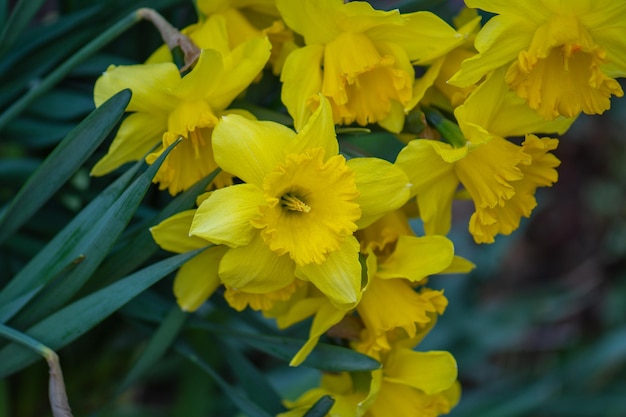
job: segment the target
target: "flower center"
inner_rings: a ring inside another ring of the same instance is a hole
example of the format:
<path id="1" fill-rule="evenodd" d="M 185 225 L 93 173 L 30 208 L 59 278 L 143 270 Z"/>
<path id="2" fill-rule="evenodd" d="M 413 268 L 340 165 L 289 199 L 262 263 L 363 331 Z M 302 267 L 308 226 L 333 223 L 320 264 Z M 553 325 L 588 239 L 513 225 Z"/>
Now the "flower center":
<path id="1" fill-rule="evenodd" d="M 307 213 L 311 211 L 311 207 L 301 200 L 296 194 L 292 193 L 286 193 L 281 197 L 280 201 L 280 205 L 287 210 Z"/>
<path id="2" fill-rule="evenodd" d="M 278 255 L 289 254 L 290 258 L 299 265 L 324 262 L 329 253 L 338 250 L 344 238 L 358 229 L 355 223 L 361 216 L 361 210 L 355 200 L 359 195 L 356 187 L 355 174 L 349 169 L 343 156 L 336 155 L 326 159 L 322 148 L 313 148 L 299 154 L 291 154 L 270 173 L 265 177 L 263 187 L 267 204 L 260 208 L 258 217 L 251 220 L 251 224 L 260 230 L 265 244 Z"/>

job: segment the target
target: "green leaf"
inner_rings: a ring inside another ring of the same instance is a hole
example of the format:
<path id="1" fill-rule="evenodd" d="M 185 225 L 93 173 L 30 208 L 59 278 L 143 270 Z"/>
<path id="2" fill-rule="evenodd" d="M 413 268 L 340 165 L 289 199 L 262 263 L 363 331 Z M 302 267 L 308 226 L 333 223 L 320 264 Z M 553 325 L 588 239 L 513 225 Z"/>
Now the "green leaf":
<path id="1" fill-rule="evenodd" d="M 73 219 L 65 228 L 18 273 L 0 293 L 0 323 L 6 322 L 18 311 L 53 278 L 59 274 L 76 260 L 80 252 L 71 248 L 78 247 L 81 241 L 93 227 L 94 220 L 102 217 L 129 184 L 140 167 L 142 163 L 137 163 L 102 192 Z"/>
<path id="2" fill-rule="evenodd" d="M 177 352 L 197 366 L 210 376 L 221 389 L 244 414 L 248 417 L 271 417 L 271 415 L 267 413 L 254 403 L 245 395 L 241 393 L 224 381 L 218 373 L 209 366 L 206 362 L 201 359 L 189 345 L 181 343 L 177 343 L 174 347 Z"/>
<path id="3" fill-rule="evenodd" d="M 82 261 L 74 268 L 67 273 L 62 274 L 54 283 L 38 296 L 14 322 L 17 326 L 25 327 L 42 318 L 62 305 L 74 295 L 92 275 L 95 270 L 107 254 L 134 214 L 152 182 L 154 176 L 169 153 L 179 142 L 179 140 L 166 149 L 148 169 L 125 190 L 120 197 L 100 218 L 92 220 L 92 226 L 74 247 L 57 247 L 58 252 L 74 254 L 72 259 L 83 257 Z"/>
<path id="4" fill-rule="evenodd" d="M 333 406 L 335 402 L 334 398 L 328 395 L 323 395 L 302 417 L 323 417 L 327 415 L 327 414 Z"/>
<path id="5" fill-rule="evenodd" d="M 235 374 L 239 383 L 250 399 L 270 414 L 275 415 L 286 410 L 282 405 L 281 398 L 268 381 L 266 375 L 257 368 L 240 352 L 231 346 L 225 345 L 221 345 L 224 357 Z"/>
<path id="6" fill-rule="evenodd" d="M 46 159 L 37 171 L 33 174 L 11 202 L 9 208 L 4 212 L 0 221 L 0 243 L 9 236 L 34 214 L 67 180 L 86 160 L 107 136 L 120 119 L 130 100 L 131 94 L 129 90 L 124 90 L 111 98 L 100 107 L 96 109 L 73 130 Z"/>
<path id="7" fill-rule="evenodd" d="M 165 318 L 157 329 L 153 334 L 145 350 L 133 366 L 118 389 L 117 394 L 120 394 L 131 386 L 153 366 L 163 355 L 171 345 L 183 326 L 188 314 L 182 311 L 176 305 Z"/>
<path id="8" fill-rule="evenodd" d="M 139 294 L 178 268 L 203 250 L 199 249 L 171 257 L 151 265 L 105 288 L 79 300 L 56 312 L 27 330 L 23 332 L 54 350 L 65 346 L 92 328 L 119 309 Z M 11 344 L 0 351 L 0 378 L 5 377 L 35 361 L 39 357 L 28 349 L 15 344 Z"/>
<path id="9" fill-rule="evenodd" d="M 14 8 L 0 34 L 0 56 L 4 54 L 11 46 L 15 41 L 19 35 L 39 9 L 45 0 L 20 0 Z"/>
<path id="10" fill-rule="evenodd" d="M 158 247 L 154 241 L 148 227 L 153 226 L 177 213 L 194 207 L 197 196 L 204 192 L 220 171 L 216 169 L 205 178 L 199 181 L 187 190 L 176 197 L 160 212 L 153 218 L 138 227 L 135 232 L 123 237 L 112 253 L 100 266 L 94 276 L 93 282 L 112 282 L 125 274 L 129 273 L 145 261 L 157 251 Z"/>
<path id="11" fill-rule="evenodd" d="M 346 348 L 322 343 L 318 344 L 301 365 L 332 372 L 351 371 L 367 371 L 379 369 L 381 365 L 378 361 L 368 356 Z M 209 323 L 197 322 L 189 323 L 191 327 L 204 329 L 226 337 L 233 337 L 245 342 L 255 348 L 275 357 L 289 362 L 306 342 L 302 340 L 285 337 L 260 335 L 252 333 L 235 331 Z"/>

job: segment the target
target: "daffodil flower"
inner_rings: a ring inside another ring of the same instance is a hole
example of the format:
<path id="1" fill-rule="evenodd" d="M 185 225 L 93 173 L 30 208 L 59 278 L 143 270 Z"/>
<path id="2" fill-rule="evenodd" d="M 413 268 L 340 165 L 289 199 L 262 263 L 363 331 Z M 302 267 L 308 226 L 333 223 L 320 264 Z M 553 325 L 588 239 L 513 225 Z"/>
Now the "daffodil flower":
<path id="1" fill-rule="evenodd" d="M 488 21 L 476 37 L 475 46 L 480 54 L 465 61 L 460 71 L 448 81 L 462 87 L 478 82 L 484 75 L 495 69 L 502 67 L 507 68 L 506 81 L 509 86 L 545 119 L 553 119 L 559 116 L 574 117 L 582 111 L 588 114 L 601 114 L 610 107 L 610 96 L 623 97 L 623 90 L 614 78 L 626 76 L 626 37 L 626 2 L 613 0 L 583 1 L 526 0 L 510 2 L 495 0 L 465 0 L 468 7 L 479 8 L 498 15 Z"/>
<path id="2" fill-rule="evenodd" d="M 355 122 L 361 125 L 376 123 L 393 132 L 399 132 L 403 126 L 406 107 L 411 100 L 415 74 L 413 64 L 427 64 L 463 42 L 463 36 L 432 13 L 424 12 L 401 14 L 397 11 L 376 11 L 366 2 L 344 2 L 340 0 L 309 0 L 301 1 L 277 0 L 277 6 L 287 25 L 304 38 L 305 46 L 294 51 L 287 57 L 281 77 L 283 82 L 282 99 L 293 118 L 297 128 L 301 128 L 318 104 L 318 92 L 322 93 L 331 102 L 335 124 L 349 124 Z"/>
<path id="3" fill-rule="evenodd" d="M 413 185 L 412 193 L 416 195 L 421 217 L 427 234 L 445 234 L 449 231 L 451 222 L 451 204 L 461 183 L 475 204 L 475 212 L 470 220 L 470 231 L 477 243 L 492 243 L 496 234 L 509 234 L 518 227 L 521 217 L 528 217 L 536 205 L 534 194 L 538 187 L 551 186 L 559 178 L 555 169 L 559 164 L 558 159 L 549 152 L 557 148 L 558 140 L 551 138 L 540 138 L 528 132 L 564 132 L 575 119 L 558 118 L 547 122 L 525 105 L 521 99 L 507 89 L 502 80 L 503 68 L 491 74 L 486 81 L 469 96 L 465 103 L 455 110 L 455 115 L 467 143 L 458 148 L 444 142 L 424 139 L 412 140 L 400 153 L 396 161 L 408 174 Z M 506 136 L 525 136 L 525 142 L 520 146 L 506 140 Z"/>
<path id="4" fill-rule="evenodd" d="M 267 293 L 286 287 L 296 279 L 311 282 L 335 304 L 353 306 L 358 300 L 361 288 L 361 266 L 359 262 L 359 246 L 353 232 L 372 223 L 386 212 L 400 207 L 408 199 L 409 189 L 408 179 L 402 170 L 390 163 L 376 158 L 358 158 L 347 160 L 339 154 L 330 105 L 322 98 L 321 105 L 306 126 L 298 133 L 276 123 L 255 121 L 236 115 L 225 115 L 213 132 L 213 147 L 217 164 L 245 182 L 213 191 L 198 207 L 189 231 L 191 235 L 229 248 L 219 264 L 219 277 L 228 287 L 251 293 Z"/>
<path id="5" fill-rule="evenodd" d="M 158 148 L 147 156 L 146 161 L 151 164 L 170 145 L 179 138 L 184 139 L 169 155 L 153 180 L 174 195 L 186 189 L 216 169 L 211 143 L 211 134 L 233 99 L 244 90 L 263 68 L 270 54 L 270 44 L 266 38 L 254 38 L 238 46 L 225 55 L 214 49 L 202 50 L 199 60 L 191 71 L 182 78 L 174 63 L 160 63 L 126 66 L 111 66 L 96 82 L 94 96 L 97 107 L 121 89 L 131 88 L 133 95 L 127 111 L 132 112 L 122 123 L 107 153 L 93 168 L 91 174 L 99 176 L 110 172 L 126 162 L 139 160 L 159 144 Z M 222 172 L 216 181 L 218 187 L 230 184 L 232 176 Z"/>

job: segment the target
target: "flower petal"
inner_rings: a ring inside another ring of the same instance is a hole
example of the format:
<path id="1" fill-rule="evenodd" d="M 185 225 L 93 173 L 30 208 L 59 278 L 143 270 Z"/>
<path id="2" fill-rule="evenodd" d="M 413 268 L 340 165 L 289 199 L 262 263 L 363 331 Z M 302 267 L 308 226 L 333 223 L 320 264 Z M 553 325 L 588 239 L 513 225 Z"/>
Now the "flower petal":
<path id="1" fill-rule="evenodd" d="M 261 190 L 252 184 L 240 184 L 216 190 L 210 194 L 208 198 L 201 203 L 192 222 L 189 234 L 217 244 L 224 244 L 231 247 L 238 247 L 248 244 L 258 232 L 251 224 L 250 220 L 259 215 L 259 206 L 265 204 L 265 199 Z"/>
<path id="2" fill-rule="evenodd" d="M 358 228 L 363 228 L 371 224 L 386 213 L 402 206 L 409 199 L 410 186 L 408 178 L 402 169 L 392 163 L 376 158 L 353 158 L 346 163 L 355 172 L 357 185 L 360 195 L 356 201 L 360 206 L 362 211 L 362 216 L 357 222 Z"/>
<path id="3" fill-rule="evenodd" d="M 295 2 L 291 0 L 276 0 L 276 6 L 285 22 L 288 26 L 296 32 L 304 36 L 306 45 L 317 44 L 324 44 L 339 34 L 339 29 L 333 20 L 337 10 L 344 4 L 340 1 L 336 0 L 307 0 Z"/>
<path id="4" fill-rule="evenodd" d="M 322 147 L 325 151 L 325 159 L 338 154 L 339 150 L 338 142 L 336 136 L 332 110 L 330 103 L 323 95 L 319 94 L 320 104 L 317 109 L 311 116 L 303 128 L 297 135 L 297 139 L 292 141 L 286 153 L 301 153 L 310 148 Z"/>
<path id="5" fill-rule="evenodd" d="M 442 236 L 426 236 L 422 237 L 406 236 L 400 236 L 397 242 L 394 252 L 383 262 L 378 265 L 378 271 L 377 276 L 384 279 L 401 278 L 405 278 L 412 282 L 419 282 L 429 275 L 440 273 L 448 267 L 452 262 L 454 255 L 454 246 L 450 240 Z"/>
<path id="6" fill-rule="evenodd" d="M 465 41 L 465 37 L 432 12 L 416 12 L 401 15 L 406 22 L 402 25 L 380 25 L 368 30 L 367 35 L 378 41 L 385 41 L 401 45 L 411 61 L 422 65 L 442 56 Z"/>
<path id="7" fill-rule="evenodd" d="M 475 47 L 480 53 L 474 57 L 464 60 L 461 66 L 461 70 L 451 77 L 448 83 L 461 87 L 467 87 L 478 82 L 483 76 L 491 71 L 516 59 L 519 52 L 526 49 L 530 45 L 535 27 L 534 24 L 520 18 L 512 19 L 501 16 L 496 16 L 489 20 L 476 36 Z"/>
<path id="8" fill-rule="evenodd" d="M 294 120 L 294 125 L 297 131 L 301 130 L 312 113 L 313 101 L 317 99 L 317 94 L 322 90 L 322 74 L 321 63 L 325 48 L 321 45 L 310 45 L 292 51 L 285 60 L 281 77 L 283 84 L 281 94 L 281 98 L 287 109 Z"/>
<path id="9" fill-rule="evenodd" d="M 285 150 L 290 141 L 294 139 L 296 133 L 290 129 L 280 124 L 272 122 L 254 121 L 235 114 L 230 114 L 222 117 L 213 132 L 212 138 L 213 142 L 214 158 L 218 165 L 226 171 L 240 178 L 247 183 L 262 187 L 265 176 L 274 169 L 276 165 L 284 160 Z"/>
<path id="10" fill-rule="evenodd" d="M 383 380 L 410 386 L 418 389 L 429 395 L 435 394 L 445 390 L 455 383 L 457 376 L 457 365 L 455 359 L 449 352 L 441 351 L 418 352 L 408 349 L 395 349 L 391 351 L 384 364 L 385 375 Z"/>
<path id="11" fill-rule="evenodd" d="M 202 305 L 221 284 L 218 274 L 218 266 L 221 259 L 229 248 L 222 246 L 217 246 L 208 249 L 193 258 L 182 266 L 176 276 L 173 289 L 178 304 L 182 310 L 192 312 Z"/>
<path id="12" fill-rule="evenodd" d="M 451 225 L 451 207 L 459 181 L 454 171 L 454 165 L 443 158 L 453 159 L 459 157 L 455 153 L 460 152 L 449 145 L 437 141 L 421 139 L 411 141 L 399 154 L 395 163 L 407 173 L 412 185 L 412 194 L 416 194 L 420 215 L 423 221 L 426 234 L 447 234 Z M 467 152 L 464 147 L 460 150 Z"/>
<path id="13" fill-rule="evenodd" d="M 218 77 L 222 75 L 224 71 L 224 64 L 220 52 L 210 49 L 205 49 L 201 51 L 197 62 L 193 69 L 186 74 L 175 87 L 174 93 L 179 99 L 189 101 L 199 101 L 210 94 L 213 90 L 219 86 Z"/>
<path id="14" fill-rule="evenodd" d="M 361 275 L 361 266 L 359 262 L 359 252 L 360 246 L 357 240 L 352 236 L 348 236 L 341 245 L 340 249 L 328 255 L 327 259 L 321 264 L 312 263 L 305 265 L 299 265 L 296 270 L 296 276 L 301 279 L 311 282 L 322 292 L 337 306 L 344 308 L 348 308 L 353 307 L 360 297 Z"/>
<path id="15" fill-rule="evenodd" d="M 321 336 L 329 329 L 340 321 L 345 316 L 346 312 L 344 309 L 339 309 L 328 301 L 320 306 L 314 318 L 309 332 L 309 336 L 307 341 L 292 359 L 289 365 L 292 366 L 298 366 L 304 361 L 317 344 Z"/>
<path id="16" fill-rule="evenodd" d="M 270 57 L 271 44 L 267 37 L 259 37 L 248 40 L 244 43 L 239 45 L 229 54 L 224 56 L 223 64 L 224 69 L 215 80 L 215 84 L 213 89 L 205 92 L 205 97 L 214 109 L 221 110 L 227 107 L 241 92 L 247 88 L 250 84 L 260 73 Z"/>
<path id="17" fill-rule="evenodd" d="M 207 246 L 211 243 L 200 237 L 190 236 L 189 232 L 196 210 L 188 210 L 176 214 L 166 219 L 157 225 L 150 228 L 150 231 L 154 240 L 162 249 L 176 253 L 182 253 Z"/>
<path id="18" fill-rule="evenodd" d="M 139 160 L 143 159 L 151 149 L 161 142 L 162 135 L 167 129 L 167 116 L 153 113 L 135 113 L 128 116 L 122 123 L 106 155 L 95 164 L 90 174 L 96 176 L 102 176 L 112 171 L 127 162 Z"/>
<path id="19" fill-rule="evenodd" d="M 144 64 L 124 66 L 111 66 L 98 78 L 94 87 L 94 100 L 97 107 L 109 98 L 123 89 L 130 88 L 132 92 L 132 98 L 126 110 L 130 112 L 138 111 L 155 113 L 170 110 L 176 103 L 176 99 L 170 94 L 170 90 L 180 81 L 180 75 L 176 66 L 172 63 L 159 63 L 155 64 Z"/>
<path id="20" fill-rule="evenodd" d="M 247 245 L 231 249 L 224 255 L 219 267 L 219 275 L 223 282 L 230 287 L 251 293 L 264 293 L 278 290 L 290 284 L 295 278 L 295 265 L 288 255 L 277 256 L 263 242 L 259 234 Z"/>

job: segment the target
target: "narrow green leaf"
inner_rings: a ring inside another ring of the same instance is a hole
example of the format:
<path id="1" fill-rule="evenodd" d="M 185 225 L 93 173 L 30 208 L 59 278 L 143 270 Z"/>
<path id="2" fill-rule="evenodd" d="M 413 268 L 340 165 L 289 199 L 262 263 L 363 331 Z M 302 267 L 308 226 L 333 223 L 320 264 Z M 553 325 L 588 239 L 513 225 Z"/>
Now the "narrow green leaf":
<path id="1" fill-rule="evenodd" d="M 95 270 L 109 252 L 117 239 L 133 216 L 150 185 L 154 176 L 169 153 L 179 142 L 178 141 L 168 147 L 147 170 L 128 187 L 108 210 L 99 218 L 94 220 L 91 228 L 79 241 L 75 246 L 58 248 L 61 253 L 73 253 L 75 258 L 84 257 L 83 261 L 77 266 L 59 279 L 55 280 L 54 285 L 47 288 L 14 321 L 15 325 L 26 327 L 46 316 L 69 300 L 84 284 L 92 275 Z"/>
<path id="2" fill-rule="evenodd" d="M 42 5 L 45 0 L 20 0 L 14 8 L 0 34 L 0 56 L 4 54 L 11 46 Z"/>
<path id="3" fill-rule="evenodd" d="M 61 122 L 31 117 L 20 117 L 10 124 L 3 133 L 3 139 L 17 144 L 25 148 L 32 149 L 51 148 L 59 144 L 59 142 L 71 132 L 76 126 L 74 122 Z"/>
<path id="4" fill-rule="evenodd" d="M 282 405 L 281 398 L 268 381 L 266 376 L 247 359 L 242 353 L 228 345 L 221 345 L 224 357 L 235 374 L 237 378 L 238 382 L 251 400 L 273 416 L 286 410 Z"/>
<path id="5" fill-rule="evenodd" d="M 24 332 L 31 337 L 40 341 L 53 350 L 57 350 L 71 342 L 92 328 L 119 309 L 139 294 L 178 268 L 203 250 L 200 249 L 171 257 L 151 265 L 105 288 L 79 300 L 56 312 Z M 0 351 L 0 379 L 34 362 L 38 356 L 22 346 L 11 344 Z"/>
<path id="6" fill-rule="evenodd" d="M 199 357 L 191 347 L 185 344 L 179 343 L 174 345 L 175 350 L 184 357 L 196 365 L 210 376 L 222 390 L 242 412 L 248 417 L 270 417 L 270 414 L 268 414 L 257 405 L 250 400 L 247 396 L 238 391 L 221 378 L 221 376 Z"/>
<path id="7" fill-rule="evenodd" d="M 371 357 L 346 348 L 322 343 L 318 343 L 316 347 L 309 355 L 302 365 L 314 368 L 333 372 L 350 371 L 368 371 L 380 368 L 380 363 Z M 190 324 L 191 327 L 204 329 L 223 336 L 237 338 L 255 348 L 275 357 L 289 362 L 306 342 L 302 340 L 285 337 L 271 336 L 235 331 L 209 323 L 196 321 Z"/>
<path id="8" fill-rule="evenodd" d="M 130 100 L 131 94 L 129 90 L 124 90 L 111 98 L 100 107 L 96 109 L 87 117 L 59 144 L 17 194 L 0 220 L 0 242 L 6 239 L 26 221 L 49 199 L 86 160 L 107 136 L 120 119 Z"/>
<path id="9" fill-rule="evenodd" d="M 188 314 L 182 311 L 176 305 L 165 318 L 159 327 L 153 334 L 145 350 L 131 369 L 118 389 L 117 394 L 120 394 L 131 386 L 151 368 L 163 355 L 173 342 L 183 326 Z"/>
<path id="10" fill-rule="evenodd" d="M 17 100 L 6 110 L 0 116 L 0 131 L 12 120 L 24 110 L 39 96 L 49 90 L 66 76 L 73 68 L 107 44 L 133 25 L 139 20 L 138 15 L 134 12 L 126 16 L 110 27 L 86 45 L 65 61 L 46 77 L 35 87 L 31 89 Z"/>
<path id="11" fill-rule="evenodd" d="M 323 395 L 302 417 L 322 417 L 326 416 L 334 404 L 335 402 L 334 398 L 328 395 Z"/>
<path id="12" fill-rule="evenodd" d="M 74 36 L 78 35 L 81 31 L 78 26 L 85 24 L 92 18 L 101 14 L 104 7 L 101 3 L 93 6 L 73 13 L 62 15 L 53 23 L 37 26 L 29 29 L 20 39 L 20 47 L 12 49 L 9 53 L 0 60 L 0 75 L 7 73 L 20 67 L 28 57 L 40 53 L 39 48 L 48 47 L 59 43 L 59 38 L 70 33 Z"/>
<path id="13" fill-rule="evenodd" d="M 78 246 L 80 241 L 87 235 L 93 226 L 94 220 L 102 217 L 129 184 L 140 167 L 142 163 L 137 163 L 102 192 L 75 217 L 66 227 L 18 273 L 0 293 L 0 323 L 6 322 L 18 311 L 54 277 L 58 275 L 65 268 L 73 262 L 80 253 L 70 250 Z"/>
<path id="14" fill-rule="evenodd" d="M 175 198 L 160 212 L 156 216 L 137 228 L 135 232 L 123 237 L 112 253 L 100 266 L 96 272 L 93 281 L 106 283 L 111 282 L 129 273 L 141 264 L 156 252 L 158 248 L 148 228 L 177 213 L 194 207 L 197 196 L 204 192 L 219 172 L 218 168 L 205 178 L 201 180 Z"/>

